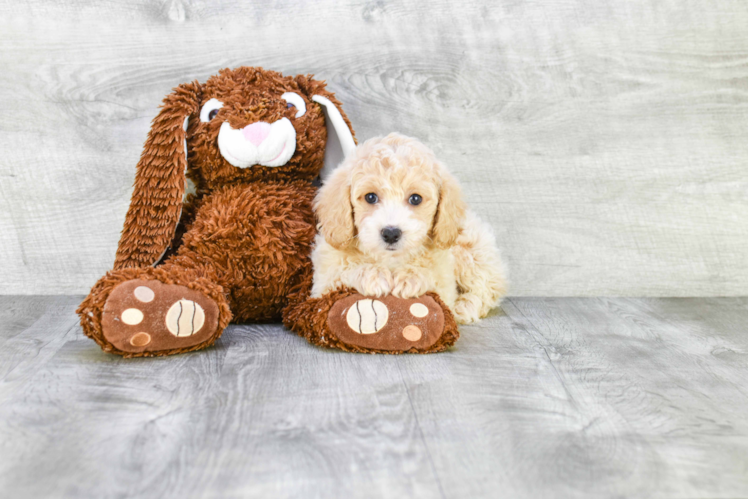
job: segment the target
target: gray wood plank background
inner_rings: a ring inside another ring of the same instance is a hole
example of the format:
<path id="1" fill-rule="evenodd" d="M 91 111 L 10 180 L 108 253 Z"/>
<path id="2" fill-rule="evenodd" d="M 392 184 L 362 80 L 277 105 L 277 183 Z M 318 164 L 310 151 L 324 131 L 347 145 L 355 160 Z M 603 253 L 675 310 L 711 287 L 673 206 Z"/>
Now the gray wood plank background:
<path id="1" fill-rule="evenodd" d="M 439 355 L 359 355 L 315 348 L 277 325 L 231 325 L 212 349 L 164 359 L 125 360 L 103 352 L 81 333 L 73 309 L 82 297 L 0 297 L 0 496 L 7 497 L 565 497 L 744 497 L 748 495 L 748 362 L 748 298 L 697 299 L 511 298 L 502 312 L 462 330 L 463 336 L 453 349 Z"/>
<path id="2" fill-rule="evenodd" d="M 748 293 L 748 180 L 748 3 L 744 0 L 514 0 L 436 1 L 340 0 L 259 2 L 198 0 L 103 2 L 80 0 L 38 1 L 0 0 L 0 293 L 83 293 L 110 267 L 129 198 L 136 163 L 151 120 L 163 96 L 179 82 L 206 78 L 224 66 L 259 65 L 292 74 L 312 72 L 324 79 L 341 98 L 361 139 L 398 130 L 429 143 L 462 180 L 473 207 L 494 225 L 510 268 L 514 295 L 738 295 Z"/>

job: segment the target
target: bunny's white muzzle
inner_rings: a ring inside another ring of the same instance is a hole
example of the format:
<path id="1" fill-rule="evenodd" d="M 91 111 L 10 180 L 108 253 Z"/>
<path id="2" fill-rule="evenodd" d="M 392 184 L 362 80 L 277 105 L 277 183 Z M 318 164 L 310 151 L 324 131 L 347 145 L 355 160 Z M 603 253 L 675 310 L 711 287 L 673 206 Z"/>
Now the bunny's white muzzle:
<path id="1" fill-rule="evenodd" d="M 241 168 L 245 168 L 255 165 L 260 165 L 270 167 L 276 167 L 286 164 L 294 154 L 296 145 L 296 132 L 290 120 L 285 117 L 270 124 L 263 122 L 255 122 L 241 129 L 234 129 L 228 122 L 224 122 L 221 126 L 218 137 L 218 146 L 223 157 L 232 165 Z"/>

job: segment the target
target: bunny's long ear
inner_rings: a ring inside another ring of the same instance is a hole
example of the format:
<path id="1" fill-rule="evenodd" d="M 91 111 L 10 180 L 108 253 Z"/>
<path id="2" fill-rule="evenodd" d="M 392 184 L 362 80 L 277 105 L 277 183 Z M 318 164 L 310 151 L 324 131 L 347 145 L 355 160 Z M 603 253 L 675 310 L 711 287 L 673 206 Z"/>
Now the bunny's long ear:
<path id="1" fill-rule="evenodd" d="M 325 81 L 315 80 L 312 75 L 298 75 L 293 78 L 309 99 L 320 105 L 324 114 L 327 133 L 327 139 L 325 148 L 324 165 L 319 177 L 323 182 L 343 160 L 355 150 L 357 142 L 350 122 L 343 109 L 341 104 L 332 92 L 327 91 Z"/>
<path id="2" fill-rule="evenodd" d="M 201 97 L 201 86 L 196 82 L 180 85 L 164 99 L 161 110 L 154 120 L 138 164 L 132 197 L 117 251 L 114 268 L 144 267 L 156 264 L 169 247 L 181 215 L 186 178 L 185 173 L 187 167 L 186 132 L 189 116 L 196 113 Z"/>
<path id="3" fill-rule="evenodd" d="M 312 100 L 320 104 L 324 110 L 327 133 L 327 138 L 324 161 L 324 167 L 320 174 L 321 179 L 324 181 L 339 164 L 355 150 L 356 146 L 356 141 L 354 137 L 350 123 L 342 110 L 338 101 L 332 95 L 325 93 L 312 96 Z"/>

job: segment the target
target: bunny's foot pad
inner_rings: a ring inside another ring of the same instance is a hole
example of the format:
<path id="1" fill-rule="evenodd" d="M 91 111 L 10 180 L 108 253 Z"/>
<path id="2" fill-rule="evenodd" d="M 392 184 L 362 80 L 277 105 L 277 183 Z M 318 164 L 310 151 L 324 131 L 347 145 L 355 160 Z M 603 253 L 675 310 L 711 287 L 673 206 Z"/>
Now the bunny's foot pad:
<path id="1" fill-rule="evenodd" d="M 432 348 L 440 339 L 444 332 L 445 320 L 442 308 L 433 298 L 427 295 L 412 299 L 403 299 L 392 296 L 377 298 L 367 298 L 357 293 L 338 300 L 331 308 L 328 315 L 328 325 L 332 333 L 343 343 L 369 351 L 394 353 L 401 352 L 435 352 Z"/>
<path id="2" fill-rule="evenodd" d="M 219 308 L 213 300 L 198 292 L 181 285 L 168 285 L 155 280 L 143 280 L 137 279 L 124 282 L 113 289 L 106 302 L 102 316 L 102 329 L 104 337 L 119 350 L 137 355 L 141 353 L 156 353 L 162 351 L 188 351 L 200 346 L 212 343 L 220 334 L 218 327 Z"/>

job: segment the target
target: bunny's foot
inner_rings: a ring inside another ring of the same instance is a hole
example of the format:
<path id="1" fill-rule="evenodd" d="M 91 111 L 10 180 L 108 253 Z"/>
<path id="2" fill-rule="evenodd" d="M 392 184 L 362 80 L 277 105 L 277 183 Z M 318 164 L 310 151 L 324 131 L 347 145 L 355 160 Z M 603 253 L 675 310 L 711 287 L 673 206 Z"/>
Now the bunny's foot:
<path id="1" fill-rule="evenodd" d="M 180 285 L 168 285 L 155 280 L 136 279 L 124 282 L 113 289 L 104 306 L 101 322 L 103 335 L 108 342 L 121 351 L 135 355 L 146 352 L 153 353 L 163 351 L 179 352 L 190 350 L 201 344 L 212 343 L 217 338 L 219 309 L 216 302 L 201 293 Z"/>
<path id="2" fill-rule="evenodd" d="M 377 298 L 366 298 L 358 293 L 336 302 L 330 310 L 327 322 L 331 332 L 341 341 L 349 345 L 375 352 L 411 352 L 416 353 L 441 351 L 456 341 L 458 333 L 445 339 L 445 310 L 430 296 L 426 295 L 413 299 L 402 299 L 392 296 Z"/>
<path id="3" fill-rule="evenodd" d="M 286 325 L 315 344 L 354 352 L 399 353 L 427 353 L 440 352 L 453 345 L 460 336 L 452 314 L 436 294 L 431 293 L 412 299 L 403 299 L 392 296 L 376 298 L 366 297 L 351 290 L 342 289 L 318 299 L 311 299 L 297 307 L 285 319 Z"/>
<path id="4" fill-rule="evenodd" d="M 155 268 L 129 268 L 110 272 L 99 280 L 77 310 L 84 334 L 96 341 L 104 351 L 127 357 L 162 356 L 197 350 L 212 345 L 232 318 L 222 287 L 190 270 Z"/>

